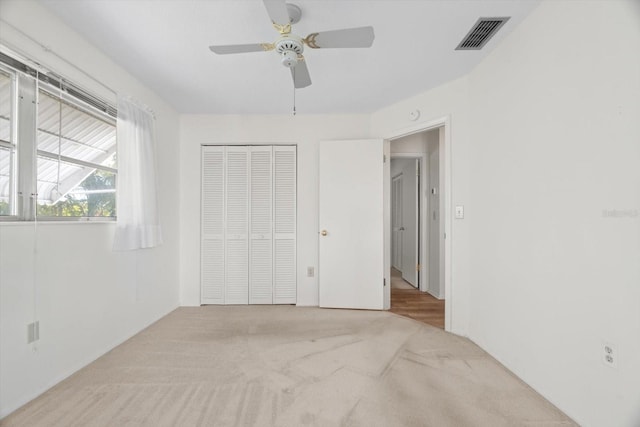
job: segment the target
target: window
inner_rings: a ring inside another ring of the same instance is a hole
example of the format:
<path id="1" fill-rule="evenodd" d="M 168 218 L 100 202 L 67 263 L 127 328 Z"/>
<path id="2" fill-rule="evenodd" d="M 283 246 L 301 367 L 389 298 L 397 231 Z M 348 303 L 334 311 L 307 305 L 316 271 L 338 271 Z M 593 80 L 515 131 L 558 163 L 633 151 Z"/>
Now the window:
<path id="1" fill-rule="evenodd" d="M 0 217 L 22 220 L 45 219 L 115 218 L 116 214 L 116 123 L 114 107 L 54 74 L 35 70 L 21 62 L 0 53 L 0 92 Z"/>
<path id="2" fill-rule="evenodd" d="M 38 96 L 37 171 L 37 216 L 46 216 L 115 217 L 115 187 L 116 173 L 115 166 L 116 134 L 114 122 L 98 116 L 65 99 L 46 90 L 40 89 Z"/>
<path id="3" fill-rule="evenodd" d="M 6 216 L 14 214 L 15 176 L 15 170 L 16 148 L 13 139 L 14 132 L 13 127 L 14 105 L 13 101 L 14 97 L 15 75 L 0 67 L 0 216 Z"/>

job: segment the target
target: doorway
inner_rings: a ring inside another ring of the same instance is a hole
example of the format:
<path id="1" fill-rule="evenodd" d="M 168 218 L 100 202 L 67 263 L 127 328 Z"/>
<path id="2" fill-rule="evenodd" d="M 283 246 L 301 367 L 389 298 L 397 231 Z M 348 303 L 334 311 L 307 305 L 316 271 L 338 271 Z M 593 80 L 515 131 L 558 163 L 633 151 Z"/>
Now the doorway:
<path id="1" fill-rule="evenodd" d="M 391 277 L 392 285 L 394 281 L 394 272 L 415 289 L 419 288 L 420 282 L 420 211 L 421 207 L 420 198 L 420 164 L 422 160 L 420 157 L 397 157 L 392 154 L 390 167 L 392 179 L 391 192 L 391 247 L 392 261 L 391 265 L 393 269 Z"/>
<path id="2" fill-rule="evenodd" d="M 445 277 L 440 282 L 445 298 L 445 330 L 452 331 L 451 252 L 451 141 L 449 129 L 449 116 L 394 131 L 382 139 L 360 140 L 340 140 L 321 141 L 319 147 L 319 213 L 318 217 L 319 251 L 319 307 L 336 308 L 391 309 L 391 200 L 390 149 L 392 141 L 438 128 L 440 154 L 440 191 L 438 195 L 442 200 L 439 206 L 444 232 L 437 233 L 444 241 L 444 249 L 439 260 L 440 272 Z M 426 209 L 422 209 L 420 216 L 420 234 L 419 253 L 422 269 L 427 259 Z M 426 173 L 421 175 L 421 198 L 426 197 Z M 422 158 L 421 167 L 427 164 L 427 152 L 419 150 L 417 154 Z M 395 151 L 397 156 L 411 154 L 411 150 L 404 152 Z M 426 280 L 422 280 L 420 291 L 425 291 Z"/>
<path id="3" fill-rule="evenodd" d="M 440 328 L 445 328 L 445 238 L 444 209 L 446 205 L 440 199 L 446 192 L 444 186 L 444 127 L 440 126 L 410 134 L 390 140 L 390 229 L 391 233 L 390 246 L 391 259 L 390 266 L 390 310 Z"/>

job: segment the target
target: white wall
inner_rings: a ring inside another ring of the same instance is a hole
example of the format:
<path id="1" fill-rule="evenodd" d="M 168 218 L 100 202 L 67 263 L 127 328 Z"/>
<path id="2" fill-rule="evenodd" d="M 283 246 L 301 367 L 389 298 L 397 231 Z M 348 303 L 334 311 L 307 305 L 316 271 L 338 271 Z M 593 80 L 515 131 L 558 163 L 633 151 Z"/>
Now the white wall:
<path id="1" fill-rule="evenodd" d="M 369 137 L 369 115 L 363 115 L 307 115 L 288 116 L 282 115 L 227 116 L 221 115 L 183 115 L 180 122 L 180 141 L 181 181 L 180 199 L 181 213 L 181 250 L 180 255 L 181 305 L 200 305 L 200 146 L 206 144 L 297 144 L 298 167 L 297 180 L 297 214 L 298 222 L 297 237 L 298 305 L 318 305 L 318 287 L 317 274 L 313 277 L 307 277 L 307 267 L 311 266 L 318 270 L 318 142 L 322 140 L 341 139 L 360 139 Z"/>
<path id="2" fill-rule="evenodd" d="M 417 153 L 424 153 L 427 151 L 426 140 L 427 136 L 425 135 L 429 132 L 422 132 L 405 136 L 401 138 L 392 141 L 390 146 L 391 154 L 408 153 L 414 154 Z M 392 174 L 393 177 L 393 171 Z"/>
<path id="3" fill-rule="evenodd" d="M 0 18 L 19 28 L 114 89 L 136 97 L 154 110 L 157 118 L 157 161 L 159 172 L 159 205 L 165 243 L 161 248 L 134 252 L 111 252 L 114 223 L 38 223 L 0 223 L 0 417 L 4 416 L 67 376 L 98 357 L 176 307 L 178 303 L 178 213 L 176 197 L 179 189 L 178 158 L 178 116 L 168 105 L 36 3 L 31 1 L 1 1 Z M 115 96 L 77 71 L 13 30 L 4 22 L 0 22 L 0 41 L 27 54 L 47 66 L 87 88 L 104 96 Z M 35 320 L 40 321 L 40 340 L 33 344 L 27 344 L 27 324 Z"/>
<path id="4" fill-rule="evenodd" d="M 545 1 L 468 76 L 382 110 L 372 115 L 372 135 L 389 135 L 414 125 L 407 120 L 408 112 L 420 108 L 424 124 L 445 115 L 451 118 L 453 205 L 465 204 L 465 219 L 453 221 L 453 331 L 467 335 L 578 422 L 586 426 L 640 426 L 640 220 L 640 54 L 640 4 L 636 1 Z M 619 355 L 617 369 L 602 364 L 602 341 L 616 343 Z"/>
<path id="5" fill-rule="evenodd" d="M 390 174 L 392 178 L 403 172 L 403 171 L 408 164 L 411 160 L 410 159 L 402 158 L 393 158 L 391 159 L 390 170 Z"/>
<path id="6" fill-rule="evenodd" d="M 441 204 L 441 198 L 442 192 L 440 176 L 440 135 L 441 133 L 439 129 L 429 133 L 434 137 L 427 142 L 428 162 L 428 187 L 426 190 L 428 201 L 428 224 L 429 245 L 427 274 L 429 275 L 428 292 L 437 298 L 442 299 L 444 296 L 443 290 L 444 286 L 444 270 L 441 266 L 441 247 L 443 231 Z M 435 195 L 433 192 L 435 188 Z"/>
<path id="7" fill-rule="evenodd" d="M 583 425 L 640 425 L 640 217 L 608 218 L 602 215 L 607 209 L 640 209 L 640 3 L 619 1 L 595 2 L 545 2 L 470 76 L 471 100 L 474 110 L 473 181 L 468 213 L 475 219 L 471 240 L 474 283 L 471 295 L 473 301 L 470 332 L 472 338 Z M 617 343 L 620 358 L 617 370 L 602 364 L 602 341 Z"/>

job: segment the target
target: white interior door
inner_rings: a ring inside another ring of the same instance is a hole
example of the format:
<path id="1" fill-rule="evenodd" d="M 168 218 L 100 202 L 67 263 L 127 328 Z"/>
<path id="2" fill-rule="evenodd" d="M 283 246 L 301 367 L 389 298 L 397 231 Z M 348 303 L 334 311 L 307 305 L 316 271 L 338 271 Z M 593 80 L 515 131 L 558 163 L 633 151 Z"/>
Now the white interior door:
<path id="1" fill-rule="evenodd" d="M 391 212 L 392 216 L 392 266 L 397 270 L 402 271 L 402 265 L 403 233 L 404 230 L 402 225 L 403 221 L 402 204 L 403 206 L 402 193 L 402 173 L 392 179 L 392 208 Z"/>
<path id="2" fill-rule="evenodd" d="M 319 144 L 319 302 L 320 307 L 371 309 L 383 309 L 384 299 L 384 210 L 383 185 L 384 181 L 383 140 L 354 140 L 350 141 L 324 141 Z"/>
<path id="3" fill-rule="evenodd" d="M 419 187 L 419 159 L 405 159 L 406 164 L 403 175 L 403 199 L 402 242 L 403 246 L 402 253 L 401 269 L 403 279 L 415 287 L 418 287 L 418 273 L 417 266 L 419 262 L 418 257 L 419 253 L 418 249 L 419 241 L 419 217 L 418 213 L 419 207 L 418 193 Z"/>

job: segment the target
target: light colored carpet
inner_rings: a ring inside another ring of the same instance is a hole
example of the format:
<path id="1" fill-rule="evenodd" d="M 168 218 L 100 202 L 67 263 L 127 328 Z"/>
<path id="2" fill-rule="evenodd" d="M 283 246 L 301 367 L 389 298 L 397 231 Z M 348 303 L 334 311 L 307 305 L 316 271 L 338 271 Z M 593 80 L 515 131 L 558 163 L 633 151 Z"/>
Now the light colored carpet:
<path id="1" fill-rule="evenodd" d="M 470 341 L 418 322 L 386 312 L 337 310 L 283 306 L 210 306 L 178 309 L 3 420 L 2 426 L 364 426 L 544 426 L 575 425 L 572 421 Z"/>

